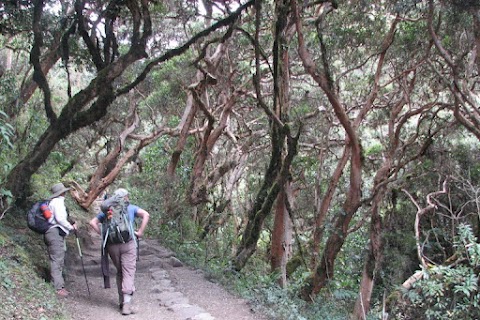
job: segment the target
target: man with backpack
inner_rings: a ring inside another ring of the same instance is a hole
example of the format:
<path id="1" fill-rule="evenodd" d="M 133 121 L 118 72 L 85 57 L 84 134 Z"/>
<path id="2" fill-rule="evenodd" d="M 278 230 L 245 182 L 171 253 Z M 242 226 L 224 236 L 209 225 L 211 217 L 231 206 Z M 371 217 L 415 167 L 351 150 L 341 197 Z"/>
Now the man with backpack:
<path id="1" fill-rule="evenodd" d="M 141 238 L 147 225 L 149 218 L 149 213 L 143 209 L 135 205 L 129 203 L 128 190 L 121 188 L 115 191 L 112 197 L 105 199 L 101 206 L 102 212 L 91 220 L 90 224 L 95 231 L 102 236 L 102 250 L 106 249 L 117 271 L 116 280 L 119 299 L 119 305 L 123 315 L 128 315 L 134 313 L 132 306 L 132 296 L 135 291 L 134 278 L 136 270 L 137 252 L 137 238 Z M 136 217 L 143 219 L 137 231 L 134 231 L 134 221 Z"/>
<path id="2" fill-rule="evenodd" d="M 51 187 L 52 194 L 49 198 L 48 208 L 51 213 L 51 217 L 47 220 L 51 225 L 44 235 L 44 241 L 47 246 L 50 261 L 51 273 L 51 277 L 58 296 L 65 297 L 69 295 L 69 293 L 65 288 L 65 282 L 63 276 L 63 271 L 66 247 L 65 238 L 71 231 L 76 232 L 76 223 L 69 219 L 65 203 L 65 195 L 70 188 L 65 187 L 62 183 L 57 183 Z"/>

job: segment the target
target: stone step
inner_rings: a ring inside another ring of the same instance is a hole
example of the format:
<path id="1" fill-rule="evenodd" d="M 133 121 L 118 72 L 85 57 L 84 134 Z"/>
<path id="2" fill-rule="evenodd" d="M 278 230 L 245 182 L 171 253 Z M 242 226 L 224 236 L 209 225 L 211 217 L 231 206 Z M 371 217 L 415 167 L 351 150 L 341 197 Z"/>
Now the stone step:
<path id="1" fill-rule="evenodd" d="M 151 279 L 150 284 L 150 290 L 148 295 L 158 307 L 163 308 L 175 314 L 175 319 L 190 320 L 215 320 L 215 318 L 203 308 L 197 305 L 191 303 L 186 295 L 176 288 L 176 283 L 170 279 L 169 271 L 176 267 L 182 267 L 183 263 L 175 257 L 173 252 L 160 246 L 156 241 L 143 240 L 139 242 L 140 246 L 139 255 L 137 262 L 137 274 L 144 279 Z M 83 277 L 84 272 L 89 280 L 90 286 L 94 285 L 103 287 L 103 282 L 99 278 L 103 277 L 101 270 L 101 262 L 100 241 L 96 240 L 92 245 L 85 249 L 83 247 L 83 267 L 78 252 L 73 251 L 68 254 L 76 256 L 73 263 L 70 264 L 69 271 Z M 109 268 L 110 284 L 111 288 L 116 288 L 116 270 L 109 258 Z M 84 284 L 82 279 L 79 285 L 83 288 Z"/>

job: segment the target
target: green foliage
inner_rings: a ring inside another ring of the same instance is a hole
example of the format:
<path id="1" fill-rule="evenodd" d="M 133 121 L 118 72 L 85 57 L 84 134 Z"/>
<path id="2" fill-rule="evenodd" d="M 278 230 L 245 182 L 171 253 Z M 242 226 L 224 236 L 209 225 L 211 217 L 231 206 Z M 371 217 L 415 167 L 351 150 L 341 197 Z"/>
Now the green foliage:
<path id="1" fill-rule="evenodd" d="M 4 222 L 0 227 L 0 267 L 0 294 L 1 298 L 0 319 L 67 319 L 66 315 L 55 294 L 53 287 L 40 278 L 35 272 L 45 260 L 45 250 L 39 247 L 43 245 L 41 237 L 32 238 L 30 233 L 19 232 L 20 226 L 10 226 Z"/>
<path id="2" fill-rule="evenodd" d="M 397 229 L 386 232 L 384 242 L 388 250 L 385 250 L 385 257 L 383 263 L 383 267 L 379 276 L 378 283 L 380 288 L 386 288 L 390 290 L 405 280 L 418 265 L 416 252 L 415 249 L 415 239 L 413 233 L 408 229 L 403 229 L 401 225 L 397 225 Z"/>
<path id="3" fill-rule="evenodd" d="M 165 137 L 161 137 L 147 148 L 142 154 L 142 159 L 144 163 L 144 170 L 150 178 L 153 173 L 160 172 L 166 168 L 168 164 L 168 154 L 165 148 L 166 145 L 168 145 L 168 139 Z"/>
<path id="4" fill-rule="evenodd" d="M 276 319 L 295 320 L 306 320 L 307 318 L 302 315 L 301 311 L 302 307 L 306 305 L 305 301 L 299 299 L 294 296 L 292 292 L 287 289 L 282 289 L 276 284 L 277 274 L 271 272 L 271 274 L 252 277 L 243 275 L 238 277 L 237 286 L 241 286 L 243 294 L 255 303 L 262 305 L 267 307 L 265 311 L 268 315 Z"/>
<path id="5" fill-rule="evenodd" d="M 190 78 L 189 71 L 195 70 L 186 63 L 186 57 L 180 58 L 177 57 L 163 64 L 161 68 L 151 73 L 145 85 L 151 86 L 150 87 L 151 92 L 146 99 L 141 104 L 148 106 L 147 111 L 150 108 L 161 109 L 164 117 L 166 117 L 166 121 L 170 121 L 171 113 L 174 115 L 181 112 L 185 104 L 185 100 L 184 79 Z"/>
<path id="6" fill-rule="evenodd" d="M 10 124 L 6 122 L 7 116 L 4 112 L 0 111 L 0 146 L 2 150 L 3 148 L 4 150 L 5 144 L 8 148 L 13 149 L 12 137 L 14 136 L 14 128 Z"/>
<path id="7" fill-rule="evenodd" d="M 477 158 L 476 153 L 477 155 L 478 150 L 475 146 L 475 141 L 466 141 L 461 143 L 456 143 L 455 147 L 451 153 L 452 160 L 454 160 L 457 164 L 458 162 L 460 174 L 468 178 L 473 181 L 480 181 L 480 163 Z"/>
<path id="8" fill-rule="evenodd" d="M 58 171 L 58 176 L 60 176 L 60 172 L 64 171 L 64 170 L 70 165 L 69 160 L 63 152 L 56 151 L 52 151 L 54 152 L 51 152 L 49 158 L 48 157 L 49 166 L 57 171 Z M 50 173 L 51 176 L 54 173 Z"/>
<path id="9" fill-rule="evenodd" d="M 376 143 L 372 145 L 368 147 L 369 148 L 365 150 L 365 156 L 376 156 L 380 155 L 383 150 L 384 150 L 384 146 L 383 145 L 379 143 Z"/>
<path id="10" fill-rule="evenodd" d="M 41 174 L 36 174 L 32 176 L 31 181 L 31 187 L 35 197 L 43 198 L 47 198 L 50 195 L 51 191 L 50 189 L 52 185 L 58 182 L 57 175 L 42 174 L 40 173 Z"/>
<path id="11" fill-rule="evenodd" d="M 44 113 L 41 108 L 41 102 L 35 101 L 38 96 L 34 96 L 31 100 L 33 100 L 31 105 L 22 112 L 17 115 L 15 127 L 17 131 L 22 133 L 20 137 L 18 137 L 22 140 L 17 140 L 15 145 L 17 150 L 19 159 L 29 152 L 36 142 L 39 137 L 45 130 L 48 126 L 48 122 Z"/>
<path id="12" fill-rule="evenodd" d="M 418 34 L 426 31 L 426 22 L 418 23 L 410 22 L 406 21 L 406 22 L 399 25 L 399 29 L 396 35 L 396 41 L 398 41 L 398 44 L 403 46 L 407 49 L 406 52 L 418 50 Z"/>
<path id="13" fill-rule="evenodd" d="M 299 269 L 292 276 L 289 280 L 289 285 L 285 288 L 280 288 L 277 283 L 278 275 L 274 273 L 258 275 L 258 274 L 247 273 L 237 274 L 230 278 L 230 283 L 234 283 L 236 292 L 251 301 L 253 305 L 262 306 L 262 311 L 274 319 L 285 320 L 295 320 L 299 319 L 310 320 L 318 319 L 341 320 L 348 318 L 348 309 L 345 304 L 351 297 L 352 293 L 346 291 L 342 292 L 338 291 L 332 295 L 324 296 L 320 294 L 313 303 L 309 303 L 299 298 L 299 294 L 300 290 L 303 285 L 308 274 L 305 270 Z"/>
<path id="14" fill-rule="evenodd" d="M 13 100 L 18 93 L 18 91 L 16 87 L 16 80 L 14 75 L 10 72 L 5 72 L 1 78 L 0 76 L 0 104 L 3 106 L 13 102 Z M 0 118 L 1 119 L 3 120 L 3 114 Z"/>
<path id="15" fill-rule="evenodd" d="M 434 168 L 435 162 L 433 160 L 429 159 L 425 159 L 422 163 L 421 165 L 423 170 L 425 171 L 429 171 Z"/>
<path id="16" fill-rule="evenodd" d="M 8 121 L 8 116 L 2 111 L 0 111 L 0 160 L 3 164 L 0 168 L 0 183 L 4 181 L 6 176 L 10 171 L 13 167 L 12 151 L 14 148 L 13 142 L 14 134 L 14 129 L 12 125 Z M 12 195 L 10 191 L 0 187 L 0 196 L 8 198 L 6 199 L 11 199 Z"/>
<path id="17" fill-rule="evenodd" d="M 405 298 L 408 302 L 408 308 L 405 309 L 404 314 L 407 315 L 423 313 L 422 319 L 477 319 L 480 315 L 480 292 L 478 286 L 478 268 L 480 265 L 480 246 L 469 225 L 462 224 L 458 227 L 458 231 L 455 243 L 455 258 L 456 263 L 448 265 L 442 265 L 434 266 L 427 270 L 423 270 L 424 274 L 423 278 L 415 283 L 412 289 L 405 293 Z"/>
<path id="18" fill-rule="evenodd" d="M 364 257 L 366 246 L 365 246 L 367 234 L 367 228 L 361 228 L 360 230 L 349 235 L 349 241 L 346 241 L 336 260 L 335 275 L 333 279 L 329 282 L 329 288 L 333 293 L 334 297 L 336 295 L 343 298 L 341 300 L 349 301 L 348 297 L 354 299 L 358 292 L 358 287 L 362 269 L 358 267 L 363 265 L 365 259 Z"/>

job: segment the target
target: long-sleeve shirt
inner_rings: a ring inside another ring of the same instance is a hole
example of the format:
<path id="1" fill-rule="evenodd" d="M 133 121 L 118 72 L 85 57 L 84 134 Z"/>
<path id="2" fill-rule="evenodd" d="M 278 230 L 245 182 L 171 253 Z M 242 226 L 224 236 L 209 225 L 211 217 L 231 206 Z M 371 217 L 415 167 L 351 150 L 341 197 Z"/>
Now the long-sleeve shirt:
<path id="1" fill-rule="evenodd" d="M 65 203 L 65 199 L 62 195 L 50 200 L 49 207 L 53 215 L 52 219 L 53 227 L 59 227 L 68 235 L 70 231 L 74 229 L 71 223 L 67 220 L 68 216 L 66 209 Z"/>

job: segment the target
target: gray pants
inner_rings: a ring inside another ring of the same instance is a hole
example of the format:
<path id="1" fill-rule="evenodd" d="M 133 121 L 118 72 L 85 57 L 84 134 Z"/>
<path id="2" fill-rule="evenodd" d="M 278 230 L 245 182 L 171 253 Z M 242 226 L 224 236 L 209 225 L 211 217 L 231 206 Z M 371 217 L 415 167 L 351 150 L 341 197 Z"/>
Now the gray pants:
<path id="1" fill-rule="evenodd" d="M 50 262 L 51 276 L 55 289 L 58 290 L 64 288 L 64 284 L 65 284 L 62 272 L 63 272 L 64 263 L 65 255 L 65 241 L 64 237 L 59 235 L 59 228 L 55 227 L 49 229 L 44 236 L 44 241 L 47 246 Z"/>
<path id="2" fill-rule="evenodd" d="M 135 274 L 136 270 L 136 259 L 137 255 L 135 241 L 132 240 L 127 243 L 121 244 L 108 244 L 107 249 L 111 259 L 117 270 L 116 280 L 119 297 L 125 294 L 133 294 L 135 290 L 134 281 Z"/>

